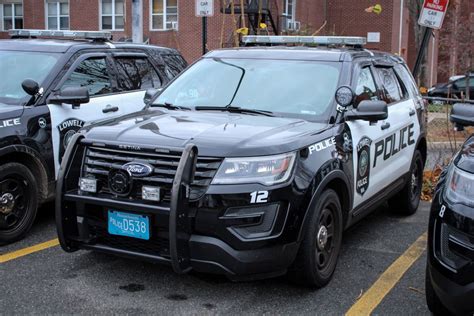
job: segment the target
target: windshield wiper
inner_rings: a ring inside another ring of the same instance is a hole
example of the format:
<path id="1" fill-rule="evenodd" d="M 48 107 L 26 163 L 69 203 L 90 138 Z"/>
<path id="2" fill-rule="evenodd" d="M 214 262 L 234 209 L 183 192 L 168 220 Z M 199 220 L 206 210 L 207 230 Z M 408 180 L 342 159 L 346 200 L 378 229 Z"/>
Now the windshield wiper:
<path id="1" fill-rule="evenodd" d="M 254 114 L 267 116 L 272 117 L 276 116 L 270 111 L 244 108 L 233 106 L 220 107 L 218 106 L 196 106 L 194 110 L 201 111 L 209 110 L 214 111 L 226 111 L 232 113 Z"/>
<path id="2" fill-rule="evenodd" d="M 162 104 L 160 103 L 155 104 L 153 103 L 152 102 L 151 107 L 162 107 L 171 110 L 192 110 L 188 107 L 186 107 L 174 105 L 170 103 L 166 102 Z"/>

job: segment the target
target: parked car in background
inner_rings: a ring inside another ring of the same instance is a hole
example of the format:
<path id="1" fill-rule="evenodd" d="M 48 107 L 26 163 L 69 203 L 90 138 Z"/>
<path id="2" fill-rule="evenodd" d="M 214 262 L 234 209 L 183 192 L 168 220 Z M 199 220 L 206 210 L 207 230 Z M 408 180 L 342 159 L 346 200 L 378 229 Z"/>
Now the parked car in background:
<path id="1" fill-rule="evenodd" d="M 466 75 L 453 76 L 447 83 L 440 83 L 434 86 L 428 90 L 428 97 L 456 98 L 461 99 L 462 97 L 466 98 L 466 86 L 469 90 L 470 98 L 473 99 L 474 97 L 474 74 L 469 75 L 466 80 Z"/>
<path id="2" fill-rule="evenodd" d="M 451 313 L 458 315 L 472 315 L 474 311 L 474 197 L 474 133 L 468 139 L 454 157 L 449 165 L 443 170 L 436 188 L 432 204 L 429 223 L 428 240 L 428 256 L 426 272 L 426 298 L 429 309 L 435 314 L 444 315 Z M 454 104 L 450 119 L 459 127 L 474 126 L 474 105 L 466 104 Z"/>
<path id="3" fill-rule="evenodd" d="M 144 106 L 145 89 L 157 89 L 165 85 L 188 65 L 176 50 L 153 46 L 110 42 L 110 32 L 94 32 L 18 30 L 10 32 L 13 39 L 0 41 L 0 73 L 4 77 L 0 82 L 0 243 L 15 241 L 24 236 L 33 223 L 38 205 L 53 198 L 57 174 L 66 146 L 73 135 L 88 122 L 110 118 L 141 110 Z M 47 39 L 33 39 L 36 37 L 47 37 Z"/>

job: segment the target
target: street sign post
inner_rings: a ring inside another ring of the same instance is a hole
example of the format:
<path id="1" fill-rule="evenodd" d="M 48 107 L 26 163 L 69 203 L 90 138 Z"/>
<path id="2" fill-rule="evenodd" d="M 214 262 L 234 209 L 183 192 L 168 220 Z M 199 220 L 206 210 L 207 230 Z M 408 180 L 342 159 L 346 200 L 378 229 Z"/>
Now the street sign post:
<path id="1" fill-rule="evenodd" d="M 419 22 L 418 20 L 419 25 L 434 29 L 440 29 L 442 26 L 449 2 L 449 0 L 425 0 L 419 17 Z"/>
<path id="2" fill-rule="evenodd" d="M 196 13 L 195 13 L 197 17 L 210 17 L 214 16 L 214 0 L 196 0 Z"/>
<path id="3" fill-rule="evenodd" d="M 214 16 L 214 0 L 196 0 L 196 9 L 195 13 L 197 17 L 202 17 L 202 39 L 203 55 L 207 53 L 207 18 L 210 17 Z"/>
<path id="4" fill-rule="evenodd" d="M 421 10 L 418 22 L 419 25 L 425 27 L 422 41 L 413 70 L 413 76 L 416 78 L 419 72 L 422 62 L 427 45 L 432 34 L 432 30 L 441 28 L 445 17 L 449 2 L 449 0 L 424 0 L 423 6 Z"/>

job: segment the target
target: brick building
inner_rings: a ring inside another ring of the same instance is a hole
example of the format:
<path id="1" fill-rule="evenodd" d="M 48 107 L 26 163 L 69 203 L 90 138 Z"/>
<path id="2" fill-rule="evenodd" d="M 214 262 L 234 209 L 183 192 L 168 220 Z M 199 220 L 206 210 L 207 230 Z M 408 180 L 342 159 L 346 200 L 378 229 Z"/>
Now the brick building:
<path id="1" fill-rule="evenodd" d="M 317 30 L 319 35 L 349 35 L 370 37 L 368 48 L 388 51 L 402 55 L 412 65 L 416 56 L 416 48 L 414 44 L 413 25 L 407 6 L 407 0 L 262 0 L 264 7 L 267 2 L 277 28 L 284 33 L 314 34 Z M 7 30 L 11 28 L 93 30 L 111 30 L 115 40 L 131 37 L 132 0 L 0 0 L 0 38 L 8 38 Z M 144 37 L 151 44 L 173 47 L 179 49 L 188 61 L 193 61 L 201 55 L 201 19 L 195 16 L 195 0 L 143 0 L 143 21 Z M 213 49 L 233 45 L 233 31 L 241 26 L 239 15 L 221 14 L 221 1 L 215 0 L 215 16 L 208 19 L 208 48 Z M 430 51 L 428 65 L 437 65 L 438 45 L 433 41 Z M 382 11 L 378 14 L 365 10 L 377 3 L 381 5 Z M 436 81 L 436 67 L 428 67 L 430 82 Z M 240 4 L 240 0 L 234 0 L 235 4 Z M 452 0 L 459 1 L 472 2 L 471 0 Z"/>

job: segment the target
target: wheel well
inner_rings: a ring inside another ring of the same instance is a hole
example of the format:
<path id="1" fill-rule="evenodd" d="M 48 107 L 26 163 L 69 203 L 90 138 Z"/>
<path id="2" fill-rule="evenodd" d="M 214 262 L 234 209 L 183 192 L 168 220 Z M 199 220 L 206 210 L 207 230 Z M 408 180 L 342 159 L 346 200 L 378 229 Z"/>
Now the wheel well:
<path id="1" fill-rule="evenodd" d="M 339 197 L 339 199 L 341 203 L 344 223 L 344 227 L 347 223 L 348 217 L 348 215 L 350 211 L 350 196 L 349 191 L 346 184 L 342 179 L 337 178 L 332 180 L 326 185 L 325 189 L 331 189 L 335 191 Z"/>
<path id="2" fill-rule="evenodd" d="M 423 164 L 424 167 L 426 165 L 427 157 L 427 143 L 425 138 L 422 138 L 419 143 L 417 147 L 417 150 L 419 150 L 422 156 Z"/>
<path id="3" fill-rule="evenodd" d="M 31 171 L 35 178 L 38 182 L 39 188 L 39 201 L 40 203 L 46 200 L 49 194 L 48 189 L 48 176 L 46 171 L 43 165 L 40 160 L 28 154 L 20 152 L 12 152 L 0 157 L 0 164 L 8 163 L 13 162 L 19 163 L 24 165 Z"/>

